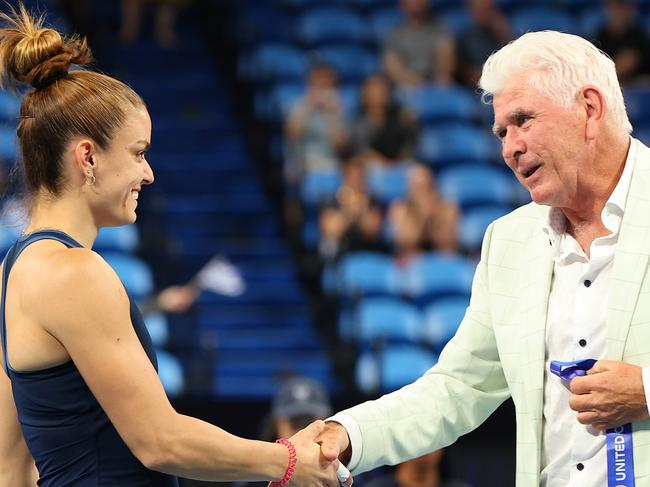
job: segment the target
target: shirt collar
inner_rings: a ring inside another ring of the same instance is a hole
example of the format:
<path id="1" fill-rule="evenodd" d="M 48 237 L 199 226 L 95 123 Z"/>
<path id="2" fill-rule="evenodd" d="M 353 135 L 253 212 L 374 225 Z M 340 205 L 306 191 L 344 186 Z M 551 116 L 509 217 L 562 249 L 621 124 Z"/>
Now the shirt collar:
<path id="1" fill-rule="evenodd" d="M 605 205 L 601 213 L 601 217 L 606 227 L 615 234 L 618 232 L 624 211 L 638 149 L 638 141 L 630 136 L 630 144 L 623 171 L 615 187 Z M 552 207 L 544 224 L 543 230 L 549 238 L 549 243 L 555 248 L 556 254 L 559 253 L 559 245 L 565 233 L 566 227 L 566 218 L 560 208 Z M 608 217 L 611 214 L 618 216 L 615 227 L 610 226 Z"/>

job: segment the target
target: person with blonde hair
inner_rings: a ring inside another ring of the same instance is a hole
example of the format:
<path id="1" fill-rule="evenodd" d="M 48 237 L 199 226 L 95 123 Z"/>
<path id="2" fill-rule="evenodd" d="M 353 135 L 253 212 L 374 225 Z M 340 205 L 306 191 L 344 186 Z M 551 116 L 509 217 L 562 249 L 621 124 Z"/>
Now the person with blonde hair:
<path id="1" fill-rule="evenodd" d="M 493 222 L 486 231 L 468 308 L 456 334 L 441 353 L 438 362 L 417 381 L 395 392 L 332 416 L 319 440 L 326 459 L 341 457 L 355 475 L 383 464 L 395 464 L 440 449 L 481 424 L 506 398 L 513 398 L 517 425 L 516 486 L 650 486 L 650 414 L 648 409 L 650 390 L 650 217 L 650 149 L 633 137 L 614 63 L 591 43 L 575 35 L 546 31 L 527 33 L 491 55 L 485 63 L 479 85 L 494 111 L 493 133 L 501 142 L 503 160 L 530 194 L 532 202 Z"/>
<path id="2" fill-rule="evenodd" d="M 8 253 L 1 267 L 0 346 L 0 486 L 33 486 L 37 474 L 39 486 L 178 486 L 177 476 L 203 480 L 268 480 L 277 485 L 338 486 L 334 465 L 323 460 L 313 440 L 324 425 L 318 421 L 278 444 L 242 439 L 208 423 L 177 413 L 168 401 L 156 372 L 156 356 L 139 311 L 110 266 L 91 247 L 100 227 L 134 223 L 141 190 L 155 179 L 145 155 L 151 140 L 151 121 L 144 102 L 128 85 L 103 74 L 71 67 L 89 64 L 92 56 L 84 39 L 62 37 L 57 31 L 42 26 L 42 21 L 33 19 L 23 6 L 0 15 L 5 24 L 0 33 L 0 72 L 4 86 L 29 85 L 33 87 L 23 97 L 17 130 L 22 156 L 31 217 L 26 229 Z"/>

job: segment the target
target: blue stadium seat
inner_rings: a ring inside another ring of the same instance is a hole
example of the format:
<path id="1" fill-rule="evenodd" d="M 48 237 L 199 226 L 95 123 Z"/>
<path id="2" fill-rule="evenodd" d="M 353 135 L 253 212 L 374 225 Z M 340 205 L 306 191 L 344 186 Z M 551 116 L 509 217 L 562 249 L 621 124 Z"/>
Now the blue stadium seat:
<path id="1" fill-rule="evenodd" d="M 307 10 L 297 19 L 297 33 L 300 40 L 306 44 L 312 46 L 317 46 L 332 42 L 363 42 L 366 38 L 366 28 L 364 23 L 360 16 L 353 10 L 340 6 L 333 6 L 331 7 L 320 7 Z"/>
<path id="2" fill-rule="evenodd" d="M 300 189 L 302 202 L 306 205 L 313 206 L 319 206 L 322 202 L 330 201 L 334 199 L 342 181 L 342 176 L 340 170 L 336 169 L 330 170 L 319 170 L 307 171 L 304 175 L 302 180 Z"/>
<path id="3" fill-rule="evenodd" d="M 572 16 L 563 10 L 539 6 L 539 7 L 532 6 L 519 9 L 510 16 L 511 24 L 514 35 L 518 36 L 527 32 L 546 30 L 555 30 L 563 32 L 575 33 L 579 31 L 579 26 Z"/>
<path id="4" fill-rule="evenodd" d="M 466 297 L 450 297 L 438 300 L 425 308 L 424 313 L 424 328 L 422 333 L 423 339 L 437 350 L 441 350 L 445 345 L 454 335 L 465 314 L 470 300 Z"/>
<path id="5" fill-rule="evenodd" d="M 437 168 L 450 165 L 472 161 L 481 161 L 488 162 L 498 158 L 498 145 L 496 139 L 487 134 L 486 130 L 478 128 L 472 125 L 459 123 L 430 127 L 426 127 L 421 131 L 418 149 L 419 157 L 428 164 Z"/>
<path id="6" fill-rule="evenodd" d="M 356 377 L 358 388 L 367 393 L 384 393 L 393 391 L 413 382 L 421 376 L 437 362 L 437 355 L 421 347 L 414 345 L 391 345 L 378 352 L 367 352 L 361 355 L 356 365 Z"/>
<path id="7" fill-rule="evenodd" d="M 478 115 L 477 108 L 479 100 L 466 89 L 454 86 L 428 86 L 423 88 L 403 91 L 398 95 L 401 101 L 416 114 L 421 122 L 426 123 L 436 122 L 459 121 L 470 122 L 476 119 Z"/>
<path id="8" fill-rule="evenodd" d="M 285 82 L 276 84 L 270 94 L 267 119 L 280 121 L 286 119 L 294 105 L 298 101 L 303 97 L 305 90 L 305 86 L 304 82 Z"/>
<path id="9" fill-rule="evenodd" d="M 368 166 L 366 173 L 366 181 L 368 192 L 382 203 L 387 205 L 393 200 L 406 198 L 408 189 L 408 172 L 411 165 L 403 163 L 392 165 L 381 165 L 377 164 Z"/>
<path id="10" fill-rule="evenodd" d="M 5 255 L 9 249 L 21 235 L 24 226 L 8 226 L 4 225 L 0 225 L 0 259 L 3 259 Z"/>
<path id="11" fill-rule="evenodd" d="M 421 334 L 422 324 L 422 317 L 418 309 L 415 305 L 402 301 L 396 298 L 385 297 L 365 298 L 358 304 L 356 316 L 357 323 L 355 337 L 357 341 L 366 347 L 371 346 L 379 340 L 383 343 L 388 342 L 416 342 Z"/>
<path id="12" fill-rule="evenodd" d="M 233 32 L 237 40 L 241 44 L 251 46 L 266 42 L 286 42 L 291 41 L 292 35 L 293 20 L 291 16 L 280 8 L 273 5 L 267 5 L 258 1 L 255 5 L 244 4 L 234 24 Z"/>
<path id="13" fill-rule="evenodd" d="M 93 249 L 99 252 L 106 251 L 119 251 L 127 253 L 131 253 L 135 251 L 139 242 L 138 230 L 136 225 L 132 224 L 116 227 L 104 227 L 99 230 L 98 234 L 93 246 Z"/>
<path id="14" fill-rule="evenodd" d="M 384 254 L 373 252 L 352 252 L 345 255 L 337 266 L 335 278 L 335 287 L 341 295 L 352 298 L 360 296 L 391 295 L 395 288 L 396 273 L 392 258 Z"/>
<path id="15" fill-rule="evenodd" d="M 18 142 L 16 133 L 16 129 L 14 125 L 7 125 L 3 126 L 0 126 L 0 159 L 11 164 L 15 160 L 18 154 Z"/>
<path id="16" fill-rule="evenodd" d="M 20 112 L 21 98 L 19 95 L 14 94 L 7 90 L 2 90 L 0 93 L 0 121 L 7 121 L 13 126 L 17 125 L 17 118 Z"/>
<path id="17" fill-rule="evenodd" d="M 453 36 L 458 36 L 468 29 L 472 24 L 472 20 L 467 10 L 461 7 L 462 8 L 453 8 L 446 10 L 441 13 L 440 18 L 449 32 Z"/>
<path id="18" fill-rule="evenodd" d="M 182 366 L 178 359 L 168 352 L 161 350 L 156 350 L 156 352 L 158 363 L 158 374 L 166 393 L 171 397 L 177 397 L 184 391 L 185 385 L 184 375 Z"/>
<path id="19" fill-rule="evenodd" d="M 431 252 L 423 254 L 409 262 L 407 266 L 403 271 L 399 282 L 402 293 L 416 300 L 419 304 L 424 305 L 442 297 L 455 296 L 469 296 L 475 267 L 469 260 L 459 255 Z"/>
<path id="20" fill-rule="evenodd" d="M 633 125 L 646 125 L 650 124 L 650 88 L 648 87 L 638 86 L 640 87 L 627 87 L 623 89 L 623 93 L 628 116 Z"/>
<path id="21" fill-rule="evenodd" d="M 313 51 L 315 59 L 332 67 L 343 81 L 355 81 L 359 82 L 368 76 L 379 71 L 379 61 L 375 52 L 355 44 L 338 44 L 320 47 Z"/>
<path id="22" fill-rule="evenodd" d="M 161 312 L 155 312 L 144 315 L 145 325 L 155 347 L 162 347 L 166 345 L 169 337 L 169 329 L 166 316 Z"/>
<path id="23" fill-rule="evenodd" d="M 588 39 L 593 39 L 606 22 L 606 15 L 603 9 L 599 8 L 594 9 L 587 9 L 578 17 L 579 27 L 579 33 L 584 37 Z"/>
<path id="24" fill-rule="evenodd" d="M 403 22 L 403 14 L 398 7 L 390 7 L 388 8 L 378 9 L 371 14 L 370 19 L 370 35 L 377 45 L 381 46 L 391 32 L 399 25 Z"/>
<path id="25" fill-rule="evenodd" d="M 517 188 L 519 184 L 514 176 L 501 169 L 485 164 L 464 164 L 446 167 L 438 176 L 438 184 L 439 190 L 443 197 L 457 202 L 464 209 L 485 204 L 508 205 L 512 204 L 517 193 Z"/>
<path id="26" fill-rule="evenodd" d="M 249 79 L 266 82 L 275 81 L 304 80 L 309 68 L 310 64 L 308 57 L 297 47 L 291 44 L 281 43 L 270 43 L 259 46 L 249 59 L 242 61 L 244 64 L 240 69 L 240 74 Z"/>
<path id="27" fill-rule="evenodd" d="M 459 243 L 462 248 L 468 251 L 473 252 L 479 251 L 487 228 L 490 223 L 511 211 L 511 207 L 505 206 L 489 205 L 491 206 L 480 206 L 468 209 L 464 211 L 459 225 L 458 234 Z"/>
<path id="28" fill-rule="evenodd" d="M 126 289 L 134 299 L 139 300 L 146 298 L 153 292 L 153 279 L 152 272 L 147 263 L 135 256 L 116 252 L 104 252 L 101 255 L 115 271 L 122 281 Z"/>

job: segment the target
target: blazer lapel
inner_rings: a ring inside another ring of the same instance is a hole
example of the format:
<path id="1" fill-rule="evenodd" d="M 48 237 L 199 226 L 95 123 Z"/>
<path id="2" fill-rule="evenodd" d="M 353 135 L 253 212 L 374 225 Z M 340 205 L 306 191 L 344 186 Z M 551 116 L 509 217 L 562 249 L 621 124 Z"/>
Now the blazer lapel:
<path id="1" fill-rule="evenodd" d="M 611 360 L 622 360 L 633 314 L 636 308 L 643 281 L 646 273 L 650 251 L 650 149 L 637 141 L 637 151 L 634 169 L 627 198 L 612 270 L 612 285 L 608 304 L 607 319 L 607 358 Z"/>

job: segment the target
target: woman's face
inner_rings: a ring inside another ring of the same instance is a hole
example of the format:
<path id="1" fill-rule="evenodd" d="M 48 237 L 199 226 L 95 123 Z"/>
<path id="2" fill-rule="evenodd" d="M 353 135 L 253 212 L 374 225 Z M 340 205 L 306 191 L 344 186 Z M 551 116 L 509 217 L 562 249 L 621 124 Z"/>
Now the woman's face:
<path id="1" fill-rule="evenodd" d="M 124 125 L 117 131 L 107 150 L 98 150 L 94 158 L 95 162 L 94 175 L 96 179 L 95 184 L 91 187 L 94 195 L 93 212 L 98 226 L 114 226 L 123 225 L 135 222 L 139 194 L 143 185 L 150 184 L 154 181 L 153 172 L 145 157 L 145 153 L 149 148 L 151 140 L 151 122 L 148 112 L 144 107 L 131 109 L 128 113 Z"/>
<path id="2" fill-rule="evenodd" d="M 390 89 L 386 80 L 378 76 L 373 76 L 364 83 L 362 96 L 365 107 L 383 107 L 389 104 Z"/>

